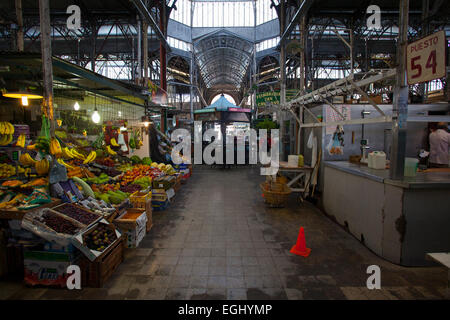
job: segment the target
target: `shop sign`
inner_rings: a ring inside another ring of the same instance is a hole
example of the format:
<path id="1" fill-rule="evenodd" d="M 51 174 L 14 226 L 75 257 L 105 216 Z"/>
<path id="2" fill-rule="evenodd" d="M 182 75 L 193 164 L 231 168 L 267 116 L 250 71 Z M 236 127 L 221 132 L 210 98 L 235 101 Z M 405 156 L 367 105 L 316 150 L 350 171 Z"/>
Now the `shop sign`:
<path id="1" fill-rule="evenodd" d="M 440 78 L 445 77 L 446 73 L 445 59 L 446 41 L 445 33 L 443 30 L 411 43 L 407 47 L 406 63 L 407 65 L 407 80 L 409 85 L 428 81 Z"/>
<path id="2" fill-rule="evenodd" d="M 228 111 L 231 112 L 244 112 L 248 113 L 251 112 L 251 109 L 237 108 L 228 108 Z"/>
<path id="3" fill-rule="evenodd" d="M 258 107 L 263 107 L 267 105 L 265 104 L 279 104 L 280 102 L 280 90 L 276 90 L 274 91 L 270 91 L 259 93 L 256 94 L 256 103 Z M 295 97 L 298 92 L 298 90 L 292 89 L 290 90 L 286 90 L 286 101 L 289 101 Z"/>

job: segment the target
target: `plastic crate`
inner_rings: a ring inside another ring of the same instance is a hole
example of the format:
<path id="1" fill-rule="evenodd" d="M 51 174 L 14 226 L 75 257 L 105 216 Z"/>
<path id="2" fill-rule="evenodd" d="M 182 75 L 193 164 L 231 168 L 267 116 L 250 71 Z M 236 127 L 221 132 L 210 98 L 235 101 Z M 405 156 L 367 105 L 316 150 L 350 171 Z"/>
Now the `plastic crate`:
<path id="1" fill-rule="evenodd" d="M 169 201 L 167 200 L 165 201 L 152 201 L 153 212 L 154 211 L 162 211 L 166 209 L 169 205 Z"/>
<path id="2" fill-rule="evenodd" d="M 152 199 L 152 205 L 153 207 L 153 202 L 163 202 L 168 201 L 168 197 L 166 191 L 163 189 L 155 189 L 153 190 Z"/>

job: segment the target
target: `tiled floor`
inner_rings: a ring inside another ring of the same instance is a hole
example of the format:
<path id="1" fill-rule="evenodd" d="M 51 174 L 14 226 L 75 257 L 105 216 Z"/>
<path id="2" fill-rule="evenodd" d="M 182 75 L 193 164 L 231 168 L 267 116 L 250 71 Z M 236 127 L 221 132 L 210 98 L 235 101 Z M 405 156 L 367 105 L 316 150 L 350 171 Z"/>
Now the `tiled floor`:
<path id="1" fill-rule="evenodd" d="M 235 168 L 227 170 L 203 168 L 196 168 L 193 175 L 166 211 L 154 213 L 154 226 L 137 250 L 128 250 L 125 261 L 117 270 L 105 287 L 100 289 L 88 288 L 79 291 L 39 288 L 27 288 L 20 283 L 0 282 L 0 298 L 33 299 L 284 299 L 441 299 L 445 297 L 447 273 L 440 267 L 416 268 L 405 268 L 388 263 L 375 255 L 309 203 L 299 205 L 293 196 L 288 207 L 283 209 L 269 209 L 263 204 L 259 184 L 262 178 L 258 174 L 257 169 Z M 312 254 L 307 258 L 291 255 L 289 250 L 296 240 L 299 226 L 304 226 L 308 247 L 312 248 Z M 373 264 L 380 265 L 382 290 L 370 290 L 366 289 L 366 267 Z"/>

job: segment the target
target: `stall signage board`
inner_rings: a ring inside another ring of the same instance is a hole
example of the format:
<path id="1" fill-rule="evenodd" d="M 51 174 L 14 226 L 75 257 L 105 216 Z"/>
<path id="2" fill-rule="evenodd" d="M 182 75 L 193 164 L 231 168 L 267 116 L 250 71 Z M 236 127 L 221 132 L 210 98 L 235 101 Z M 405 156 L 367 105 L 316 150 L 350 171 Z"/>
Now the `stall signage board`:
<path id="1" fill-rule="evenodd" d="M 266 106 L 266 103 L 271 104 L 279 104 L 280 102 L 280 90 L 276 90 L 274 91 L 270 91 L 258 93 L 256 95 L 256 104 L 258 107 L 262 107 Z M 286 90 L 286 100 L 287 102 L 294 98 L 298 92 L 298 90 L 294 89 L 290 89 Z"/>
<path id="2" fill-rule="evenodd" d="M 440 31 L 438 32 L 411 43 L 407 47 L 406 63 L 407 65 L 407 80 L 409 85 L 428 81 L 440 78 L 445 77 L 446 73 L 445 58 L 446 43 L 445 31 Z"/>
<path id="3" fill-rule="evenodd" d="M 248 113 L 251 112 L 251 109 L 239 108 L 228 108 L 228 111 L 231 112 L 244 112 Z"/>

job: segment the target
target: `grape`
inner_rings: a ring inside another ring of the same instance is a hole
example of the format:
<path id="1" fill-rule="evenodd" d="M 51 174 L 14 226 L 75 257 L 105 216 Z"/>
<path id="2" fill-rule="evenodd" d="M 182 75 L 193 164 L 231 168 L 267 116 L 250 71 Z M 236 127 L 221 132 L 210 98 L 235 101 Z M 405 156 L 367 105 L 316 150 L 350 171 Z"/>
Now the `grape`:
<path id="1" fill-rule="evenodd" d="M 95 214 L 82 209 L 82 208 L 69 204 L 64 204 L 64 205 L 54 208 L 55 211 L 57 211 L 74 219 L 85 225 L 88 225 L 98 219 L 98 215 Z"/>
<path id="2" fill-rule="evenodd" d="M 78 229 L 79 228 L 69 221 L 63 218 L 53 214 L 51 214 L 47 212 L 42 216 L 43 220 L 44 223 L 49 227 L 59 233 L 69 234 L 72 235 L 76 233 L 77 233 Z"/>

